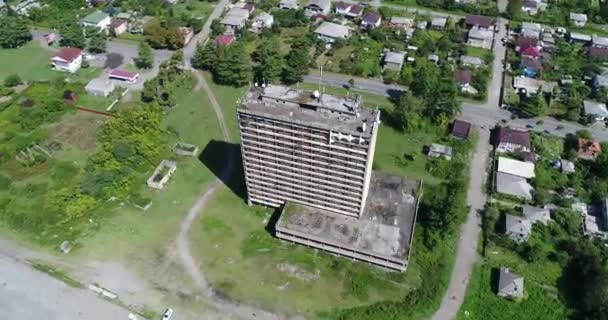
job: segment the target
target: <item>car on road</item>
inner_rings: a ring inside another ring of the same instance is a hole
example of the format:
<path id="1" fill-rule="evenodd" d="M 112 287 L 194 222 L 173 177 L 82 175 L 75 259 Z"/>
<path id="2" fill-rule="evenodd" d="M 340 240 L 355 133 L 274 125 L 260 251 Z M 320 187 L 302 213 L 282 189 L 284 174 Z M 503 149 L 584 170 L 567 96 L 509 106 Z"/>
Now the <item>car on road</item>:
<path id="1" fill-rule="evenodd" d="M 169 320 L 171 317 L 173 313 L 173 310 L 171 308 L 167 308 L 163 314 L 162 316 L 162 320 Z"/>

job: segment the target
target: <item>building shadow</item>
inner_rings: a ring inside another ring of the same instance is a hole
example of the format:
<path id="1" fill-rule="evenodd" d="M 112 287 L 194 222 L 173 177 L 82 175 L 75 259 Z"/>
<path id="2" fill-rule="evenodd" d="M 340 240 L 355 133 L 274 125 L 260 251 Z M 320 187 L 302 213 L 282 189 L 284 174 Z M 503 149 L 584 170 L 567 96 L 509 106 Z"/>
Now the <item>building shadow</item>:
<path id="1" fill-rule="evenodd" d="M 498 294 L 499 290 L 500 273 L 500 269 L 498 268 L 492 268 L 490 274 L 490 282 L 491 290 L 494 294 Z"/>
<path id="2" fill-rule="evenodd" d="M 244 201 L 246 201 L 246 189 L 242 161 L 240 146 L 239 144 L 216 140 L 211 140 L 199 155 L 198 159 L 219 179 L 236 195 Z M 230 171 L 224 172 L 226 166 L 231 166 Z"/>

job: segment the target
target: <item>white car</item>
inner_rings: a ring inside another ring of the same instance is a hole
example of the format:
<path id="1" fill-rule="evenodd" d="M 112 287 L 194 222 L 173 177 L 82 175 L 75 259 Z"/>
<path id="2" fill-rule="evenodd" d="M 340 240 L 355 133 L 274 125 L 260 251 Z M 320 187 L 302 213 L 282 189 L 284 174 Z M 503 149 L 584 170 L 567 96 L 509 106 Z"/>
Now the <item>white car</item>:
<path id="1" fill-rule="evenodd" d="M 173 313 L 173 310 L 171 308 L 167 308 L 163 314 L 162 316 L 162 320 L 169 320 L 171 317 Z"/>

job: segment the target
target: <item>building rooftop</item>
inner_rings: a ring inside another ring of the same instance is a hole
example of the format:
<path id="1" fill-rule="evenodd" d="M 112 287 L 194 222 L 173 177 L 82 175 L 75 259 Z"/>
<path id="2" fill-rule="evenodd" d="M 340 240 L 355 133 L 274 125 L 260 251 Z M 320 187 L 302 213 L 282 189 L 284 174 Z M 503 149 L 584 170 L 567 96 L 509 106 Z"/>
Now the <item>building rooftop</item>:
<path id="1" fill-rule="evenodd" d="M 570 34 L 570 39 L 574 40 L 583 41 L 591 41 L 591 36 L 587 34 L 572 32 Z"/>
<path id="2" fill-rule="evenodd" d="M 601 152 L 601 147 L 599 143 L 600 142 L 585 139 L 579 138 L 578 143 L 578 158 L 586 160 L 594 161 Z"/>
<path id="3" fill-rule="evenodd" d="M 502 143 L 506 143 L 516 145 L 527 148 L 527 149 L 531 149 L 530 135 L 528 131 L 517 130 L 505 127 L 498 128 L 497 139 L 498 144 Z"/>
<path id="4" fill-rule="evenodd" d="M 345 38 L 349 36 L 349 29 L 345 26 L 325 21 L 313 32 L 318 34 L 332 38 Z"/>
<path id="5" fill-rule="evenodd" d="M 445 27 L 447 22 L 447 18 L 443 17 L 436 17 L 431 20 L 431 26 L 435 27 L 439 27 L 441 28 Z"/>
<path id="6" fill-rule="evenodd" d="M 583 22 L 587 22 L 587 15 L 582 13 L 572 13 L 572 11 L 569 15 L 569 19 L 571 20 Z"/>
<path id="7" fill-rule="evenodd" d="M 587 115 L 593 115 L 597 116 L 608 117 L 608 111 L 606 105 L 606 104 L 600 102 L 589 100 L 585 100 L 583 101 L 584 113 Z"/>
<path id="8" fill-rule="evenodd" d="M 390 18 L 390 22 L 391 24 L 400 25 L 410 25 L 410 26 L 414 24 L 414 20 L 410 18 L 393 16 L 393 17 Z"/>
<path id="9" fill-rule="evenodd" d="M 529 162 L 525 162 L 508 158 L 502 157 L 498 157 L 498 164 L 497 171 L 500 172 L 509 174 L 521 177 L 526 178 L 526 179 L 535 177 L 535 165 Z"/>
<path id="10" fill-rule="evenodd" d="M 356 94 L 348 97 L 308 91 L 277 85 L 269 85 L 265 87 L 252 87 L 240 102 L 240 109 L 252 113 L 315 127 L 353 134 L 360 137 L 371 137 L 372 129 L 379 120 L 380 111 L 362 108 L 362 98 Z"/>
<path id="11" fill-rule="evenodd" d="M 471 128 L 471 123 L 465 121 L 459 120 L 455 120 L 452 126 L 451 133 L 451 135 L 456 137 L 465 139 L 469 137 L 470 132 Z"/>
<path id="12" fill-rule="evenodd" d="M 508 268 L 500 268 L 499 276 L 498 293 L 499 296 L 511 297 L 520 298 L 524 296 L 524 277 L 511 272 Z"/>
<path id="13" fill-rule="evenodd" d="M 537 222 L 540 222 L 546 225 L 550 220 L 551 218 L 550 214 L 550 210 L 547 208 L 543 208 L 530 206 L 528 205 L 524 205 L 523 208 L 523 213 L 526 218 L 533 224 Z"/>
<path id="14" fill-rule="evenodd" d="M 484 64 L 484 62 L 481 58 L 473 56 L 464 55 L 460 57 L 461 62 L 464 64 L 475 66 L 480 66 Z"/>
<path id="15" fill-rule="evenodd" d="M 506 232 L 509 236 L 511 238 L 516 241 L 524 241 L 528 239 L 532 231 L 532 225 L 531 221 L 526 218 L 509 214 L 505 214 L 505 228 Z"/>
<path id="16" fill-rule="evenodd" d="M 358 218 L 348 216 L 294 203 L 288 203 L 285 207 L 276 227 L 279 230 L 338 247 L 359 252 L 382 259 L 402 261 L 408 260 L 413 237 L 418 204 L 421 194 L 422 182 L 397 176 L 393 176 L 373 171 L 370 183 L 370 188 L 363 214 Z"/>
<path id="17" fill-rule="evenodd" d="M 403 63 L 405 59 L 405 53 L 403 52 L 387 52 L 385 53 L 384 62 L 386 63 L 403 64 Z"/>
<path id="18" fill-rule="evenodd" d="M 474 27 L 469 30 L 468 35 L 469 38 L 487 40 L 491 39 L 493 35 L 493 32 L 489 30 L 482 29 L 477 27 Z"/>
<path id="19" fill-rule="evenodd" d="M 467 15 L 465 18 L 465 23 L 468 25 L 478 26 L 484 28 L 488 28 L 493 25 L 492 21 L 492 18 L 487 16 L 475 15 Z"/>
<path id="20" fill-rule="evenodd" d="M 109 15 L 101 11 L 96 11 L 92 13 L 83 18 L 83 22 L 91 24 L 97 24 L 108 17 L 109 17 Z"/>
<path id="21" fill-rule="evenodd" d="M 533 198 L 531 192 L 533 188 L 526 180 L 526 178 L 521 177 L 501 172 L 497 172 L 496 177 L 496 192 L 530 200 Z"/>
<path id="22" fill-rule="evenodd" d="M 595 34 L 593 35 L 592 36 L 592 42 L 594 46 L 608 47 L 608 37 L 603 37 Z"/>

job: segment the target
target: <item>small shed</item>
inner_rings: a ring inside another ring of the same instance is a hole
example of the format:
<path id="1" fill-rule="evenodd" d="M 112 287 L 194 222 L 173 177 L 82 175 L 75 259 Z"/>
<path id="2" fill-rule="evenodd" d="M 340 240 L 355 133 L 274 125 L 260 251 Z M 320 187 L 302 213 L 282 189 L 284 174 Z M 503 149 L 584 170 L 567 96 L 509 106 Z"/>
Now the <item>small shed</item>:
<path id="1" fill-rule="evenodd" d="M 455 120 L 452 126 L 450 134 L 452 137 L 460 139 L 468 139 L 468 138 L 470 134 L 471 127 L 471 123 L 461 120 Z"/>
<path id="2" fill-rule="evenodd" d="M 106 97 L 110 95 L 115 88 L 114 84 L 110 81 L 96 78 L 92 80 L 85 86 L 85 90 L 89 95 Z"/>
<path id="3" fill-rule="evenodd" d="M 452 147 L 434 143 L 429 147 L 428 157 L 442 157 L 447 160 L 451 160 L 453 151 Z"/>
<path id="4" fill-rule="evenodd" d="M 521 299 L 524 295 L 524 277 L 517 274 L 513 273 L 507 268 L 502 267 L 504 268 L 500 268 L 498 290 L 497 295 L 504 298 L 511 299 Z"/>

